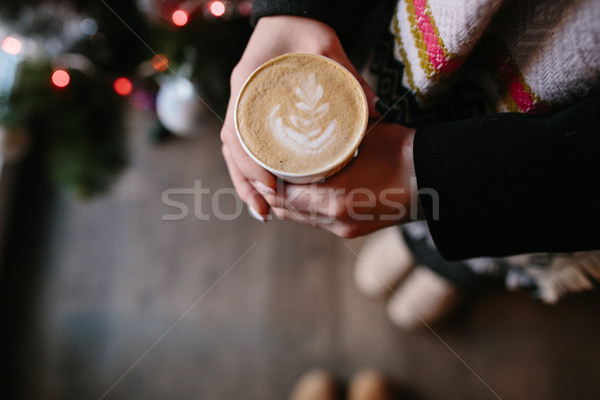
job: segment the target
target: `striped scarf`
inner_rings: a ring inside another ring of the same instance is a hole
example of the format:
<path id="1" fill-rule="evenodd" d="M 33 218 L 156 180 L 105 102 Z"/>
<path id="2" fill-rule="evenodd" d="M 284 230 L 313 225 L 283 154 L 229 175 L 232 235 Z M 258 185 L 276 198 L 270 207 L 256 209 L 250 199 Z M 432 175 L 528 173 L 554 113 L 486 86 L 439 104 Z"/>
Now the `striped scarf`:
<path id="1" fill-rule="evenodd" d="M 387 83 L 394 76 L 389 65 L 371 65 L 371 72 L 379 77 L 378 92 L 400 84 L 405 88 L 391 89 L 389 95 L 391 102 L 398 101 L 399 123 L 410 125 L 429 120 L 440 121 L 494 112 L 517 112 L 535 114 L 546 114 L 565 107 L 600 90 L 600 0 L 399 0 L 390 26 L 393 42 L 390 51 L 402 70 L 401 79 L 396 85 Z M 595 281 L 600 281 L 600 251 L 567 254 L 533 254 L 503 258 L 478 258 L 465 261 L 466 266 L 478 274 L 504 275 L 508 289 L 534 287 L 536 296 L 546 303 L 553 303 L 568 293 L 593 289 Z M 405 232 L 415 240 L 427 234 L 431 251 L 437 251 L 423 221 L 405 227 Z M 476 81 L 477 97 L 469 104 L 462 102 L 465 96 L 460 94 L 466 87 Z M 400 95 L 400 91 L 407 89 L 410 96 Z M 457 106 L 458 112 L 453 111 L 445 115 L 447 110 Z M 387 59 L 379 55 L 375 60 Z M 476 105 L 485 102 L 485 107 Z"/>
<path id="2" fill-rule="evenodd" d="M 508 111 L 543 114 L 566 106 L 600 89 L 600 1 L 593 0 L 399 0 L 390 28 L 395 40 L 394 55 L 406 68 L 402 84 L 411 90 L 422 108 L 432 104 L 458 82 L 473 74 L 473 70 L 484 71 L 481 84 L 497 112 Z"/>

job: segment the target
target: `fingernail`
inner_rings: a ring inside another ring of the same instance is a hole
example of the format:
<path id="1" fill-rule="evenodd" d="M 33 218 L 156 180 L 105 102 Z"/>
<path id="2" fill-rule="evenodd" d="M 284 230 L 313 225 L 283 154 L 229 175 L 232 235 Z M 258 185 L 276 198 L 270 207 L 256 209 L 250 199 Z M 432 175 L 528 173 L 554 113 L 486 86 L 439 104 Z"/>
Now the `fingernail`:
<path id="1" fill-rule="evenodd" d="M 261 182 L 257 180 L 252 182 L 254 183 L 253 184 L 256 189 L 260 192 L 264 194 L 273 195 L 275 194 L 275 191 L 271 188 L 267 186 Z"/>
<path id="2" fill-rule="evenodd" d="M 268 221 L 267 220 L 265 216 L 263 216 L 256 211 L 252 206 L 248 206 L 248 210 L 251 216 L 255 219 L 259 221 L 264 223 Z"/>
<path id="3" fill-rule="evenodd" d="M 393 108 L 381 99 L 378 99 L 376 103 L 375 104 L 375 109 L 382 114 L 382 116 L 385 120 L 390 121 L 396 121 L 399 115 L 399 110 Z"/>

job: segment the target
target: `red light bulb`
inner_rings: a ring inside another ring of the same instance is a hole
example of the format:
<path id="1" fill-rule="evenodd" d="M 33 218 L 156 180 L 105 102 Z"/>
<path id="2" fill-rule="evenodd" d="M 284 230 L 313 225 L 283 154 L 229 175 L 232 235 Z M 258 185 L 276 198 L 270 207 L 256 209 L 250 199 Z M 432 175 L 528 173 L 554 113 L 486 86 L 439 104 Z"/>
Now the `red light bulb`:
<path id="1" fill-rule="evenodd" d="M 125 96 L 130 95 L 133 89 L 133 86 L 131 82 L 128 78 L 124 77 L 119 77 L 121 78 L 116 79 L 113 85 L 113 87 L 116 93 L 122 96 Z"/>
<path id="2" fill-rule="evenodd" d="M 14 55 L 15 55 L 19 54 L 22 48 L 22 43 L 17 39 L 13 37 L 9 36 L 2 41 L 2 45 L 1 46 L 2 50 L 9 54 Z"/>
<path id="3" fill-rule="evenodd" d="M 184 26 L 188 23 L 189 19 L 189 14 L 184 10 L 179 9 L 172 13 L 172 20 L 175 25 L 180 27 Z"/>
<path id="4" fill-rule="evenodd" d="M 52 75 L 51 79 L 53 84 L 57 87 L 62 88 L 66 87 L 70 82 L 70 76 L 67 71 L 63 70 L 56 70 Z"/>
<path id="5" fill-rule="evenodd" d="M 158 71 L 162 72 L 168 69 L 169 67 L 169 62 L 167 57 L 161 54 L 160 54 L 153 56 L 152 62 L 153 68 Z"/>
<path id="6" fill-rule="evenodd" d="M 212 1 L 209 5 L 209 9 L 212 14 L 216 17 L 220 17 L 225 14 L 226 9 L 225 5 L 223 2 L 219 1 Z"/>

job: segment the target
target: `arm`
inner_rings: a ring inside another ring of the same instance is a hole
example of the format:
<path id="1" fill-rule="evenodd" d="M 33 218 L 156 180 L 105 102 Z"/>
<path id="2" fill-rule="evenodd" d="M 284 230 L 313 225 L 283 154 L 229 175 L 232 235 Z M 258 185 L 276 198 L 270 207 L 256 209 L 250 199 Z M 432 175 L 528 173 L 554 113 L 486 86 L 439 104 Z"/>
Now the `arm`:
<path id="1" fill-rule="evenodd" d="M 435 219 L 434 206 L 428 193 L 420 194 L 423 209 L 436 243 L 445 257 L 451 259 L 542 251 L 570 251 L 600 248 L 600 238 L 596 229 L 600 224 L 599 189 L 600 165 L 597 155 L 600 151 L 600 110 L 598 96 L 550 117 L 541 118 L 518 114 L 503 114 L 440 125 L 415 132 L 399 125 L 377 124 L 363 142 L 360 156 L 339 174 L 319 185 L 287 185 L 278 188 L 273 176 L 253 162 L 241 149 L 232 126 L 232 106 L 242 83 L 252 70 L 270 58 L 291 51 L 306 51 L 325 55 L 336 60 L 357 75 L 347 59 L 334 30 L 324 23 L 304 18 L 282 16 L 261 18 L 242 58 L 232 75 L 230 106 L 222 132 L 223 152 L 235 187 L 241 198 L 265 218 L 271 208 L 281 217 L 320 227 L 345 237 L 359 236 L 386 226 L 407 222 L 416 216 L 412 182 L 416 172 L 419 188 L 433 188 L 439 196 L 439 220 Z M 375 96 L 363 81 L 372 112 Z"/>
<path id="2" fill-rule="evenodd" d="M 500 114 L 440 125 L 415 132 L 396 124 L 374 124 L 361 146 L 359 157 L 337 175 L 323 183 L 312 185 L 285 185 L 285 191 L 266 197 L 277 216 L 325 229 L 345 238 L 359 236 L 387 226 L 411 221 L 417 217 L 416 207 L 421 207 L 440 253 L 449 260 L 547 251 L 552 252 L 581 251 L 600 248 L 600 97 L 594 97 L 551 116 L 537 117 L 521 114 Z M 420 201 L 416 204 L 416 189 L 412 183 L 416 174 Z"/>
<path id="3" fill-rule="evenodd" d="M 439 198 L 439 220 L 435 218 L 436 207 L 434 198 L 427 192 L 421 193 L 420 198 L 434 240 L 441 254 L 450 260 L 484 256 L 496 256 L 543 251 L 561 252 L 578 251 L 600 248 L 600 96 L 595 96 L 551 116 L 543 117 L 506 113 L 440 125 L 418 131 L 414 143 L 414 161 L 419 189 L 434 188 Z"/>

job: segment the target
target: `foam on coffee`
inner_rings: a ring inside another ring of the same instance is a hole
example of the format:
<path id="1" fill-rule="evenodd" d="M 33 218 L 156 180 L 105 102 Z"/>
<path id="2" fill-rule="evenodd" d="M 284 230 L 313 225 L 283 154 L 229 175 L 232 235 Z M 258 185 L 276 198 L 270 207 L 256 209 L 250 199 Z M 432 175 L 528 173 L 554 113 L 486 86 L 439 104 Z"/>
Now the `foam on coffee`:
<path id="1" fill-rule="evenodd" d="M 364 133 L 368 116 L 364 94 L 359 84 L 349 72 L 338 64 L 324 57 L 303 53 L 291 53 L 270 60 L 253 73 L 243 87 L 238 99 L 235 118 L 240 137 L 248 151 L 264 164 L 278 171 L 295 174 L 309 174 L 329 168 L 344 161 L 354 152 Z"/>

